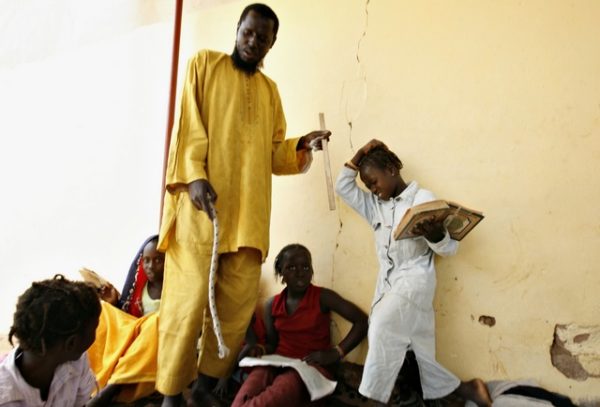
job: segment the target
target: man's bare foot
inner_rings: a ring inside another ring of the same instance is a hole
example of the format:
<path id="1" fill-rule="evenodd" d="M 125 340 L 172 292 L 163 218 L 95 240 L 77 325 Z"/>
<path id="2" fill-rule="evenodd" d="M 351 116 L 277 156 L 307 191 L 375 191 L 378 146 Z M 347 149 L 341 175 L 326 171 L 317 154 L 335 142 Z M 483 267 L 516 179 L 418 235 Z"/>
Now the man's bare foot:
<path id="1" fill-rule="evenodd" d="M 177 394 L 179 395 L 171 396 L 165 396 L 162 403 L 161 407 L 180 407 L 183 400 L 183 398 L 181 394 Z"/>
<path id="2" fill-rule="evenodd" d="M 492 403 L 487 387 L 483 381 L 483 380 L 477 378 L 467 382 L 461 382 L 455 393 L 464 399 L 473 401 L 475 403 L 480 407 L 491 407 Z"/>

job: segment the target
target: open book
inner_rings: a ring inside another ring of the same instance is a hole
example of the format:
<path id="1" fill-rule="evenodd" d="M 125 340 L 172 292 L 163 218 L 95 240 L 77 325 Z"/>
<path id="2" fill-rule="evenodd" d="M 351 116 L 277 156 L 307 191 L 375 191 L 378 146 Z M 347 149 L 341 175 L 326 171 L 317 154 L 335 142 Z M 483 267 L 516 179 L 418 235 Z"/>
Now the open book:
<path id="1" fill-rule="evenodd" d="M 301 360 L 282 356 L 274 354 L 269 354 L 259 358 L 249 357 L 244 357 L 239 363 L 239 367 L 263 366 L 290 367 L 296 370 L 306 386 L 310 395 L 312 401 L 322 398 L 334 392 L 337 382 L 330 380 L 325 377 L 315 368 L 309 365 L 305 362 Z"/>
<path id="2" fill-rule="evenodd" d="M 90 283 L 99 290 L 108 284 L 108 280 L 107 280 L 92 270 L 82 267 L 79 271 L 84 281 Z"/>
<path id="3" fill-rule="evenodd" d="M 437 220 L 442 220 L 452 239 L 459 241 L 473 229 L 484 217 L 481 212 L 467 208 L 455 202 L 443 200 L 436 200 L 427 202 L 409 208 L 399 223 L 394 233 L 395 240 L 417 237 L 413 232 L 414 226 L 419 222 L 425 219 L 435 218 Z"/>

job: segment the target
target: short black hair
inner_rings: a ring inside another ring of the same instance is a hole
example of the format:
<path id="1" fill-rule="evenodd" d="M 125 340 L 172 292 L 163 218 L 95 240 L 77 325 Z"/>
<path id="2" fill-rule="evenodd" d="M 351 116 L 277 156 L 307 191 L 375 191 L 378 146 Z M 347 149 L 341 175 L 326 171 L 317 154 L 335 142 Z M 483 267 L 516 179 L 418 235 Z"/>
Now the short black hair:
<path id="1" fill-rule="evenodd" d="M 277 16 L 273 10 L 268 6 L 264 4 L 260 3 L 254 3 L 245 7 L 242 13 L 238 22 L 238 28 L 247 15 L 250 11 L 254 11 L 261 16 L 274 22 L 273 31 L 274 34 L 273 41 L 275 41 L 277 34 L 279 26 L 279 21 Z"/>
<path id="2" fill-rule="evenodd" d="M 82 332 L 86 324 L 98 318 L 101 312 L 101 307 L 98 295 L 95 289 L 86 283 L 78 281 L 71 281 L 60 275 L 55 275 L 54 278 L 33 283 L 18 299 L 12 326 L 9 333 L 9 340 L 11 345 L 13 336 L 17 338 L 22 349 L 44 355 L 47 349 L 72 335 Z"/>
<path id="3" fill-rule="evenodd" d="M 311 262 L 312 262 L 312 257 L 310 251 L 306 247 L 302 245 L 297 243 L 293 243 L 285 246 L 280 251 L 276 257 L 274 263 L 274 272 L 276 277 L 283 277 L 282 269 L 281 269 L 283 258 L 290 252 L 296 250 L 301 250 L 305 251 L 308 255 Z"/>
<path id="4" fill-rule="evenodd" d="M 359 164 L 359 169 L 362 169 L 366 166 L 373 166 L 382 170 L 395 168 L 399 171 L 403 168 L 403 164 L 396 154 L 390 150 L 382 146 L 378 146 L 371 149 L 361 160 Z"/>

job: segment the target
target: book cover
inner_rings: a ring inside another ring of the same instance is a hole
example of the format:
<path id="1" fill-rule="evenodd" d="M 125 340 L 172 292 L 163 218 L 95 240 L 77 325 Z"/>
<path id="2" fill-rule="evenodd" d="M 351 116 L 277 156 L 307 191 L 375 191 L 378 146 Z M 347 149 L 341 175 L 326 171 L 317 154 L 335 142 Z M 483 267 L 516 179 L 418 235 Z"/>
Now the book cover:
<path id="1" fill-rule="evenodd" d="M 463 239 L 484 217 L 482 212 L 471 209 L 452 201 L 440 200 L 437 200 L 428 202 L 409 208 L 399 223 L 394 233 L 395 240 L 418 237 L 413 231 L 416 224 L 425 219 L 433 219 L 443 221 L 446 228 L 453 239 L 459 241 Z"/>

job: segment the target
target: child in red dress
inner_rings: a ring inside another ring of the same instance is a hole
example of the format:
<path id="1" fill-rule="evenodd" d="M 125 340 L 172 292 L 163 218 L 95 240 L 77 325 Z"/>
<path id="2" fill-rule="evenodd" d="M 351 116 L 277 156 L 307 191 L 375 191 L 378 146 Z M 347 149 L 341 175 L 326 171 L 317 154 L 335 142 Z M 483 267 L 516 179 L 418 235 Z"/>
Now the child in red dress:
<path id="1" fill-rule="evenodd" d="M 307 248 L 297 243 L 284 247 L 275 259 L 275 273 L 286 284 L 286 288 L 279 294 L 267 301 L 265 305 L 264 319 L 267 335 L 266 346 L 256 345 L 253 354 L 274 354 L 301 359 L 314 366 L 327 377 L 332 377 L 327 367 L 337 362 L 347 353 L 354 349 L 366 335 L 368 324 L 367 315 L 355 305 L 344 299 L 332 290 L 310 284 L 313 274 L 311 254 Z M 310 401 L 307 389 L 299 375 L 293 368 L 255 367 L 240 389 L 231 407 L 307 406 Z M 335 312 L 352 323 L 352 327 L 345 337 L 338 345 L 332 346 L 330 335 L 330 311 Z"/>

